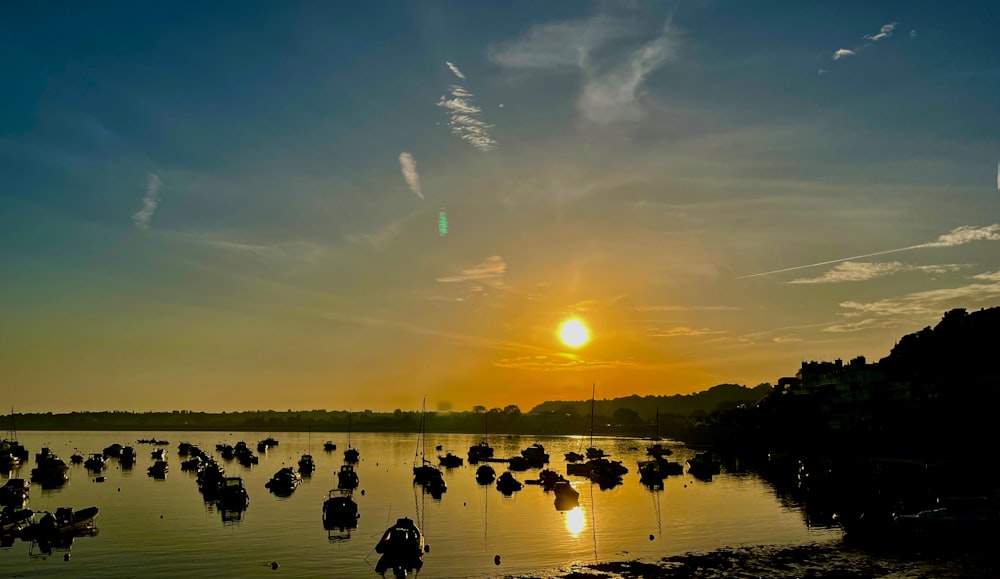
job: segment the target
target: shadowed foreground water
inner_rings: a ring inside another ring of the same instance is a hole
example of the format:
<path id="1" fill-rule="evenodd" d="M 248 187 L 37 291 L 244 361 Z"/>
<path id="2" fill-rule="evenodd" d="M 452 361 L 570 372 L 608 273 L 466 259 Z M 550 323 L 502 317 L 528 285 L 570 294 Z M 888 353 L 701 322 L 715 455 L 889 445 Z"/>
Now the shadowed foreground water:
<path id="1" fill-rule="evenodd" d="M 650 560 L 673 554 L 740 545 L 821 542 L 841 537 L 839 530 L 807 528 L 799 509 L 781 504 L 770 487 L 755 475 L 722 473 L 706 483 L 687 475 L 669 477 L 662 491 L 652 492 L 640 483 L 635 462 L 645 458 L 646 440 L 594 439 L 596 443 L 630 468 L 621 486 L 603 491 L 583 478 L 570 477 L 580 494 L 580 508 L 558 513 L 552 494 L 530 485 L 510 497 L 476 483 L 474 465 L 445 470 L 448 491 L 437 501 L 411 484 L 416 435 L 354 433 L 351 443 L 361 451 L 359 490 L 354 495 L 361 514 L 358 530 L 329 537 L 321 522 L 322 502 L 336 483 L 335 472 L 343 462 L 347 434 L 300 433 L 276 433 L 279 445 L 260 455 L 260 463 L 250 468 L 224 460 L 228 476 L 243 476 L 251 503 L 239 522 L 225 521 L 215 507 L 202 501 L 193 472 L 182 472 L 176 443 L 192 442 L 216 456 L 215 444 L 245 441 L 252 447 L 269 433 L 169 432 L 21 432 L 18 438 L 32 452 L 32 460 L 11 476 L 29 478 L 34 454 L 46 445 L 68 462 L 75 448 L 87 456 L 115 443 L 134 445 L 140 457 L 132 470 L 124 470 L 111 458 L 102 484 L 80 464 L 71 466 L 71 481 L 60 489 L 46 490 L 33 483 L 28 507 L 39 512 L 63 506 L 100 506 L 99 535 L 77 538 L 69 552 L 56 550 L 50 555 L 30 555 L 28 542 L 0 550 L 3 576 L 178 576 L 295 576 L 376 577 L 374 546 L 387 524 L 404 515 L 418 520 L 429 546 L 420 575 L 427 577 L 477 577 L 523 573 L 575 563 L 640 558 Z M 494 436 L 489 439 L 498 457 L 509 457 L 539 441 L 553 457 L 549 467 L 565 473 L 564 452 L 580 449 L 581 439 L 571 437 Z M 292 466 L 308 450 L 314 455 L 318 470 L 288 498 L 275 497 L 264 485 L 281 466 Z M 450 450 L 464 457 L 478 435 L 427 435 L 429 459 Z M 135 443 L 138 438 L 168 439 L 167 453 L 170 471 L 165 480 L 154 480 L 146 475 L 154 446 Z M 671 459 L 683 461 L 694 453 L 678 445 Z M 338 445 L 338 451 L 323 452 L 323 442 L 329 439 Z M 538 476 L 537 468 L 516 475 L 521 481 Z M 429 450 L 440 443 L 442 452 Z"/>

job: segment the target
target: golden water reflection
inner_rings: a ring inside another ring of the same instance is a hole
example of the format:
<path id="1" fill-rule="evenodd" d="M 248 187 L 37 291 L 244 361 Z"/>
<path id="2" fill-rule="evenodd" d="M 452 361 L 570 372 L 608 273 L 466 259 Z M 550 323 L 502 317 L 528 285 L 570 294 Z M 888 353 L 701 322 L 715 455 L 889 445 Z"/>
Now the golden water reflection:
<path id="1" fill-rule="evenodd" d="M 577 506 L 565 513 L 565 517 L 566 527 L 568 531 L 573 538 L 578 538 L 586 527 L 586 519 L 582 507 Z"/>

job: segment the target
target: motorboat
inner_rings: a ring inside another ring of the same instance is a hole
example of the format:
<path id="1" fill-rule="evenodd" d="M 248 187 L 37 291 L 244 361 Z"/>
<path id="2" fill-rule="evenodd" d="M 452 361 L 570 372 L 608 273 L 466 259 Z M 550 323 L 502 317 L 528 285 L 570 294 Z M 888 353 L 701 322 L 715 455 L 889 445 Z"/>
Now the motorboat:
<path id="1" fill-rule="evenodd" d="M 515 471 L 525 471 L 532 467 L 532 466 L 528 459 L 527 459 L 522 456 L 513 456 L 508 461 L 508 469 Z"/>
<path id="2" fill-rule="evenodd" d="M 567 474 L 578 476 L 583 476 L 590 477 L 592 471 L 599 469 L 605 469 L 609 472 L 615 474 L 620 477 L 629 471 L 620 461 L 612 461 L 606 458 L 590 459 L 583 463 L 567 464 Z"/>
<path id="3" fill-rule="evenodd" d="M 102 453 L 95 453 L 90 455 L 84 463 L 84 466 L 89 470 L 96 472 L 101 472 L 106 466 L 106 459 Z"/>
<path id="4" fill-rule="evenodd" d="M 151 458 L 154 460 L 166 460 L 166 456 L 165 451 L 162 447 L 151 452 Z"/>
<path id="5" fill-rule="evenodd" d="M 645 484 L 660 484 L 668 475 L 662 470 L 660 461 L 654 460 L 638 461 L 638 469 L 640 476 L 640 480 Z"/>
<path id="6" fill-rule="evenodd" d="M 710 454 L 706 452 L 696 453 L 696 455 L 686 461 L 689 467 L 688 472 L 694 476 L 704 478 L 710 478 L 714 475 L 720 473 L 720 464 L 712 458 Z"/>
<path id="7" fill-rule="evenodd" d="M 345 464 L 340 467 L 338 474 L 338 488 L 343 489 L 356 489 L 359 485 L 359 478 L 353 464 Z"/>
<path id="8" fill-rule="evenodd" d="M 178 454 L 181 456 L 186 456 L 190 455 L 191 451 L 194 446 L 190 443 L 181 441 L 178 445 Z"/>
<path id="9" fill-rule="evenodd" d="M 506 471 L 501 474 L 496 483 L 496 488 L 504 494 L 509 495 L 523 488 L 523 484 L 515 478 L 513 474 L 509 471 Z"/>
<path id="10" fill-rule="evenodd" d="M 288 496 L 302 483 L 302 477 L 293 467 L 284 467 L 276 472 L 272 477 L 265 485 L 272 493 Z"/>
<path id="11" fill-rule="evenodd" d="M 197 482 L 200 489 L 208 500 L 217 496 L 226 478 L 224 467 L 213 459 L 209 459 L 199 470 L 197 474 Z"/>
<path id="12" fill-rule="evenodd" d="M 316 468 L 313 458 L 311 454 L 303 454 L 298 462 L 299 472 L 304 476 L 309 476 L 313 473 Z"/>
<path id="13" fill-rule="evenodd" d="M 439 461 L 441 465 L 447 468 L 453 468 L 457 467 L 462 466 L 464 462 L 462 457 L 455 455 L 449 452 L 444 456 L 439 456 Z"/>
<path id="14" fill-rule="evenodd" d="M 137 454 L 134 448 L 130 446 L 126 446 L 121 449 L 119 457 L 120 465 L 124 468 L 129 468 L 134 465 L 137 459 Z"/>
<path id="15" fill-rule="evenodd" d="M 55 456 L 48 447 L 42 447 L 41 451 L 37 453 L 35 459 L 38 463 L 42 462 L 50 457 Z"/>
<path id="16" fill-rule="evenodd" d="M 376 572 L 383 574 L 391 569 L 397 577 L 405 577 L 410 570 L 419 570 L 422 565 L 422 556 L 424 552 L 424 542 L 422 534 L 413 521 L 406 517 L 399 519 L 385 531 L 375 547 L 375 551 L 383 556 L 376 565 Z"/>
<path id="17" fill-rule="evenodd" d="M 337 449 L 337 445 L 331 441 L 326 441 L 323 448 L 325 452 L 326 451 L 329 452 L 333 451 Z"/>
<path id="18" fill-rule="evenodd" d="M 575 451 L 571 451 L 564 454 L 564 457 L 567 462 L 579 462 L 584 460 L 584 455 Z"/>
<path id="19" fill-rule="evenodd" d="M 603 464 L 603 462 L 591 470 L 589 477 L 591 481 L 597 483 L 601 489 L 609 489 L 622 483 L 622 477 L 618 470 L 612 466 L 614 463 Z"/>
<path id="20" fill-rule="evenodd" d="M 22 507 L 29 500 L 29 494 L 30 484 L 27 480 L 19 478 L 10 478 L 0 489 L 0 505 L 16 507 Z"/>
<path id="21" fill-rule="evenodd" d="M 673 454 L 672 450 L 666 446 L 660 443 L 655 443 L 647 447 L 646 451 L 648 456 L 655 457 L 669 456 Z"/>
<path id="22" fill-rule="evenodd" d="M 68 481 L 69 477 L 68 475 L 69 467 L 64 461 L 54 454 L 49 454 L 47 458 L 39 462 L 36 468 L 32 469 L 31 476 L 32 480 L 43 484 L 43 486 L 58 486 Z M 102 461 L 104 456 L 98 455 Z"/>
<path id="23" fill-rule="evenodd" d="M 181 463 L 181 471 L 190 471 L 192 470 L 197 471 L 201 468 L 205 461 L 199 456 L 194 456 L 186 460 Z"/>
<path id="24" fill-rule="evenodd" d="M 77 451 L 69 457 L 72 464 L 82 464 L 85 460 L 84 456 Z"/>
<path id="25" fill-rule="evenodd" d="M 235 458 L 235 449 L 232 445 L 226 444 L 221 444 L 216 446 L 217 450 L 219 450 L 221 457 L 226 460 L 231 460 Z"/>
<path id="26" fill-rule="evenodd" d="M 328 497 L 323 504 L 323 525 L 326 530 L 344 530 L 357 528 L 357 520 L 360 516 L 358 512 L 358 506 L 354 500 L 350 489 L 335 489 L 329 491 Z"/>
<path id="27" fill-rule="evenodd" d="M 71 507 L 58 507 L 54 513 L 46 513 L 37 524 L 39 533 L 45 535 L 70 533 L 94 527 L 99 514 L 99 507 L 93 506 L 76 511 Z"/>
<path id="28" fill-rule="evenodd" d="M 124 446 L 118 443 L 115 443 L 103 449 L 102 453 L 105 457 L 109 457 L 120 458 Z"/>
<path id="29" fill-rule="evenodd" d="M 492 484 L 496 477 L 496 473 L 492 466 L 486 464 L 482 464 L 477 468 L 476 475 L 476 479 L 479 484 L 484 485 Z"/>
<path id="30" fill-rule="evenodd" d="M 543 445 L 536 443 L 521 451 L 522 457 L 526 459 L 532 467 L 539 468 L 548 463 L 550 456 L 545 451 Z"/>
<path id="31" fill-rule="evenodd" d="M 154 478 L 164 479 L 169 469 L 168 463 L 164 460 L 158 460 L 147 469 L 148 475 Z"/>
<path id="32" fill-rule="evenodd" d="M 481 441 L 469 447 L 468 456 L 468 460 L 470 464 L 475 464 L 481 461 L 484 461 L 494 457 L 494 449 L 490 447 L 487 441 Z"/>
<path id="33" fill-rule="evenodd" d="M 30 526 L 33 522 L 34 513 L 29 509 L 18 508 L 7 506 L 0 513 L 0 535 L 8 536 L 17 534 L 20 531 Z"/>
<path id="34" fill-rule="evenodd" d="M 218 503 L 221 508 L 229 510 L 239 510 L 246 509 L 249 503 L 249 497 L 241 477 L 226 477 L 223 481 L 219 489 Z"/>

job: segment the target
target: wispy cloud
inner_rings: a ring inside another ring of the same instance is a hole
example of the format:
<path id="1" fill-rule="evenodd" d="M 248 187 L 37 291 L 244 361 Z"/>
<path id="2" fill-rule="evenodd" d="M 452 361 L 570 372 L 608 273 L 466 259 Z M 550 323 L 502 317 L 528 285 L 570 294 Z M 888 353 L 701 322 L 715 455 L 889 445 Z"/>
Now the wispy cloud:
<path id="1" fill-rule="evenodd" d="M 459 68 L 450 61 L 445 62 L 446 65 L 456 77 L 463 80 L 466 78 Z"/>
<path id="2" fill-rule="evenodd" d="M 854 282 L 869 280 L 901 272 L 914 271 L 937 275 L 956 271 L 970 266 L 963 264 L 946 264 L 922 266 L 912 265 L 897 261 L 887 262 L 857 262 L 847 261 L 839 264 L 818 277 L 810 278 L 802 278 L 786 282 L 793 284 L 808 284 Z"/>
<path id="3" fill-rule="evenodd" d="M 986 226 L 961 226 L 954 229 L 949 233 L 939 236 L 937 240 L 921 244 L 831 260 L 741 276 L 736 279 L 743 279 L 763 276 L 855 260 L 924 248 L 949 247 L 962 245 L 976 241 L 993 241 L 1000 240 L 1000 224 L 993 224 Z"/>
<path id="4" fill-rule="evenodd" d="M 478 150 L 483 151 L 490 151 L 497 148 L 497 143 L 490 133 L 494 125 L 487 123 L 480 118 L 482 109 L 473 104 L 474 95 L 462 86 L 458 85 L 451 85 L 448 95 L 442 95 L 436 105 L 446 109 L 450 116 L 449 124 L 451 132 Z"/>
<path id="5" fill-rule="evenodd" d="M 470 283 L 476 286 L 486 285 L 494 287 L 501 287 L 503 284 L 503 278 L 506 271 L 506 264 L 501 256 L 492 256 L 487 258 L 484 262 L 463 270 L 457 275 L 438 278 L 435 280 L 442 283 Z"/>
<path id="6" fill-rule="evenodd" d="M 639 101 L 642 96 L 642 86 L 647 76 L 673 57 L 675 43 L 670 34 L 670 25 L 669 20 L 661 35 L 632 52 L 626 61 L 621 63 L 607 72 L 593 77 L 586 83 L 578 102 L 579 109 L 587 120 L 600 124 L 608 124 L 621 121 L 636 121 L 642 117 L 642 110 L 639 105 Z"/>
<path id="7" fill-rule="evenodd" d="M 684 326 L 663 329 L 657 328 L 650 328 L 647 332 L 647 336 L 660 338 L 669 337 L 689 337 L 709 335 L 714 335 L 726 333 L 725 331 L 708 329 L 709 328 L 692 328 Z"/>
<path id="8" fill-rule="evenodd" d="M 852 56 L 856 55 L 856 52 L 852 50 L 844 48 L 842 48 L 835 51 L 833 55 L 833 60 L 839 60 L 848 56 Z"/>
<path id="9" fill-rule="evenodd" d="M 638 120 L 642 115 L 640 104 L 643 94 L 642 87 L 647 77 L 675 55 L 675 38 L 669 18 L 660 34 L 627 54 L 614 56 L 613 41 L 638 35 L 642 29 L 636 23 L 601 15 L 585 19 L 552 23 L 533 27 L 521 38 L 493 50 L 491 54 L 492 61 L 509 68 L 556 71 L 560 69 L 578 69 L 584 73 L 586 80 L 577 102 L 578 109 L 586 120 L 599 124 Z M 600 51 L 602 58 L 596 59 L 592 56 Z"/>
<path id="10" fill-rule="evenodd" d="M 957 307 L 971 307 L 975 305 L 995 304 L 1000 298 L 1000 273 L 986 273 L 971 277 L 975 282 L 955 287 L 917 292 L 871 302 L 846 301 L 839 305 L 847 311 L 842 314 L 848 317 L 864 316 L 875 317 L 883 323 L 887 320 L 935 319 L 944 311 Z M 870 326 L 877 322 L 866 322 Z"/>
<path id="11" fill-rule="evenodd" d="M 915 29 L 911 29 L 909 33 L 909 37 L 912 39 L 916 38 L 917 36 L 917 32 Z"/>
<path id="12" fill-rule="evenodd" d="M 822 329 L 823 332 L 832 333 L 846 333 L 876 329 L 886 329 L 901 326 L 901 321 L 888 319 L 867 318 L 863 320 L 829 326 Z"/>
<path id="13" fill-rule="evenodd" d="M 545 371 L 588 370 L 607 368 L 638 367 L 639 363 L 629 360 L 600 360 L 567 353 L 562 354 L 527 356 L 500 359 L 493 363 L 498 367 L 524 370 Z"/>
<path id="14" fill-rule="evenodd" d="M 638 306 L 634 309 L 641 312 L 655 312 L 678 311 L 737 311 L 742 308 L 732 306 L 728 306 L 706 305 L 702 306 L 696 305 L 692 306 L 674 305 L 648 305 L 646 306 Z"/>
<path id="15" fill-rule="evenodd" d="M 571 21 L 557 22 L 534 26 L 522 37 L 512 42 L 493 49 L 490 54 L 491 59 L 498 64 L 511 68 L 525 68 L 546 69 L 560 67 L 571 67 L 585 68 L 593 52 L 610 41 L 635 34 L 635 27 L 623 21 L 600 15 L 590 18 Z"/>
<path id="16" fill-rule="evenodd" d="M 424 199 L 421 189 L 419 175 L 417 171 L 417 165 L 413 155 L 405 151 L 399 154 L 399 160 L 403 177 L 410 190 L 421 199 Z"/>
<path id="17" fill-rule="evenodd" d="M 136 227 L 140 229 L 148 229 L 151 220 L 159 202 L 159 192 L 162 186 L 162 180 L 154 173 L 149 173 L 147 177 L 147 189 L 142 201 L 143 205 L 141 209 L 132 216 Z"/>
<path id="18" fill-rule="evenodd" d="M 897 23 L 893 22 L 888 24 L 883 25 L 878 33 L 871 35 L 867 35 L 863 38 L 876 42 L 885 38 L 891 37 L 893 32 L 896 27 Z"/>

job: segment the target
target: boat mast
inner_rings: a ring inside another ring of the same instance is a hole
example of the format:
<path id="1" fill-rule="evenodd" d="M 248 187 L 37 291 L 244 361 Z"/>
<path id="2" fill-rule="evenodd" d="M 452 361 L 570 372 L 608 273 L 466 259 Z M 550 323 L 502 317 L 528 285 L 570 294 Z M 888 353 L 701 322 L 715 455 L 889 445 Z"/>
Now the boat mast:
<path id="1" fill-rule="evenodd" d="M 348 432 L 348 447 L 350 450 L 351 446 L 351 427 L 352 409 L 349 409 Z"/>
<path id="2" fill-rule="evenodd" d="M 592 406 L 591 413 L 590 436 L 590 447 L 593 448 L 593 439 L 594 421 L 595 403 L 595 399 L 596 383 L 592 385 Z"/>

